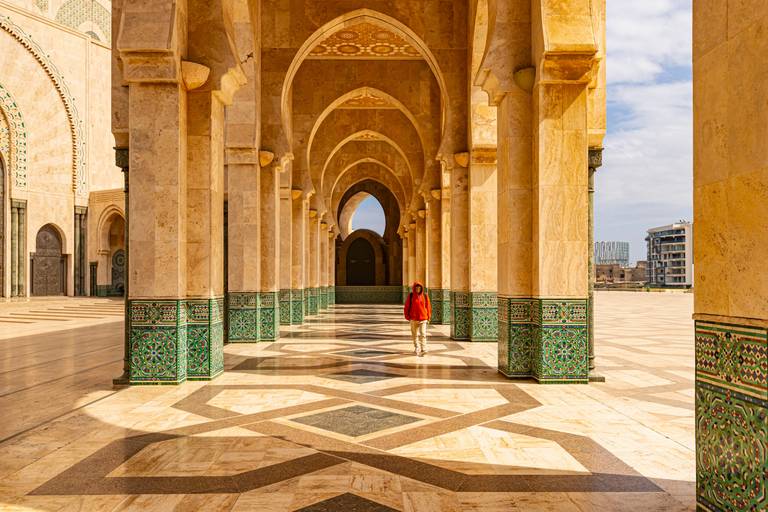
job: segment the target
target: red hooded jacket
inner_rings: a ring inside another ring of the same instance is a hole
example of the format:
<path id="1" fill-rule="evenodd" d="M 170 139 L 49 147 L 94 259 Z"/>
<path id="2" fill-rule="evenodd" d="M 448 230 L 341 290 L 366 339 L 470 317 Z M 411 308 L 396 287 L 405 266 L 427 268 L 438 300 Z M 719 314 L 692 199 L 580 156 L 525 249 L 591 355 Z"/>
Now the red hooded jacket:
<path id="1" fill-rule="evenodd" d="M 432 313 L 431 303 L 429 297 L 426 293 L 422 284 L 416 281 L 412 286 L 412 290 L 407 299 L 404 306 L 404 314 L 406 319 L 419 321 L 430 320 Z M 420 294 L 415 291 L 416 286 L 420 286 L 422 290 Z"/>

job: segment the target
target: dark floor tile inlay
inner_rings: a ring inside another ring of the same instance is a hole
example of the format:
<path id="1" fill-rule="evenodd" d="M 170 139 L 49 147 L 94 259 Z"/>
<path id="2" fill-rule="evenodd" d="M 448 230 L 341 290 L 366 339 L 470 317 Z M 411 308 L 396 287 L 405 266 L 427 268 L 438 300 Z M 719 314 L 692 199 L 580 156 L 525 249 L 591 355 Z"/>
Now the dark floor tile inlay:
<path id="1" fill-rule="evenodd" d="M 400 375 L 364 369 L 359 369 L 350 371 L 331 374 L 324 376 L 327 378 L 343 381 L 361 384 L 380 381 L 400 377 Z"/>
<path id="2" fill-rule="evenodd" d="M 342 511 L 347 512 L 398 512 L 397 510 L 350 493 L 346 493 L 300 509 L 294 512 L 338 512 Z"/>
<path id="3" fill-rule="evenodd" d="M 381 350 L 369 349 L 358 349 L 356 350 L 352 350 L 335 353 L 337 354 L 363 358 L 383 356 L 384 355 L 392 355 L 397 353 L 395 352 L 385 351 Z"/>
<path id="4" fill-rule="evenodd" d="M 363 436 L 371 433 L 416 422 L 419 418 L 409 416 L 384 410 L 358 405 L 348 407 L 291 419 L 292 421 L 353 437 Z"/>

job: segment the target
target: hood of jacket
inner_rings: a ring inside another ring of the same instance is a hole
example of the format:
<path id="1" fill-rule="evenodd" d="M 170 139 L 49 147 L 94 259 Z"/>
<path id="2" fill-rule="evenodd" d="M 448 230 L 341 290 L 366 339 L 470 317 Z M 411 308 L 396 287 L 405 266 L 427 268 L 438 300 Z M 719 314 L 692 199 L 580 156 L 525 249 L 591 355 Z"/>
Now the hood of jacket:
<path id="1" fill-rule="evenodd" d="M 425 293 L 425 288 L 421 282 L 417 281 L 415 281 L 412 285 L 411 289 L 412 293 L 416 294 L 416 290 L 414 289 L 418 286 L 420 286 L 422 290 L 422 293 Z"/>

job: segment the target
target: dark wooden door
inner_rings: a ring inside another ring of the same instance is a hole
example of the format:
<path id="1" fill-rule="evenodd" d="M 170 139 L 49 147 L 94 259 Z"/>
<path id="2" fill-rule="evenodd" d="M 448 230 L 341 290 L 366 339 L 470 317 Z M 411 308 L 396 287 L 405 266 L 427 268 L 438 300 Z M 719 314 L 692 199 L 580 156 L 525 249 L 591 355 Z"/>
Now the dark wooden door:
<path id="1" fill-rule="evenodd" d="M 61 238 L 53 226 L 45 225 L 38 233 L 36 239 L 36 249 L 32 259 L 32 295 L 37 296 L 65 295 L 65 279 L 66 271 Z"/>
<path id="2" fill-rule="evenodd" d="M 374 249 L 370 242 L 363 238 L 358 238 L 351 243 L 347 252 L 346 273 L 347 285 L 354 286 L 370 286 L 375 285 L 375 256 Z"/>
<path id="3" fill-rule="evenodd" d="M 119 249 L 112 255 L 112 294 L 118 296 L 124 295 L 125 275 L 125 252 L 123 249 Z"/>

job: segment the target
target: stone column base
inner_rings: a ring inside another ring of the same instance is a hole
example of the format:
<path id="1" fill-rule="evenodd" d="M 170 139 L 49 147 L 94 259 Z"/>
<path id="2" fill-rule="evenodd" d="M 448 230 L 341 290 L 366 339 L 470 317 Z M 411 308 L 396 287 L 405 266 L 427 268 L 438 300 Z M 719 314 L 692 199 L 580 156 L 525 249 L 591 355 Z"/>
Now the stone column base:
<path id="1" fill-rule="evenodd" d="M 280 325 L 291 325 L 291 314 L 292 308 L 291 297 L 292 289 L 281 289 L 279 293 Z"/>
<path id="2" fill-rule="evenodd" d="M 152 384 L 179 384 L 187 379 L 187 321 L 185 299 L 166 299 L 164 300 L 128 300 L 128 324 L 130 347 L 129 363 L 130 367 L 130 385 Z"/>
<path id="3" fill-rule="evenodd" d="M 258 292 L 228 292 L 228 341 L 243 343 L 259 341 L 259 318 L 258 307 L 259 301 Z"/>
<path id="4" fill-rule="evenodd" d="M 534 378 L 541 383 L 588 383 L 588 352 L 587 335 L 588 299 L 555 299 L 499 297 L 498 302 L 499 349 L 498 366 L 500 372 L 510 378 Z"/>
<path id="5" fill-rule="evenodd" d="M 335 305 L 336 301 L 335 288 L 335 286 L 331 286 L 327 288 L 328 302 L 329 307 Z"/>
<path id="6" fill-rule="evenodd" d="M 498 317 L 497 294 L 493 292 L 477 292 L 455 291 L 451 293 L 451 336 L 453 340 L 484 341 L 498 341 Z"/>
<path id="7" fill-rule="evenodd" d="M 291 325 L 300 325 L 304 323 L 305 311 L 305 304 L 304 289 L 291 289 Z"/>
<path id="8" fill-rule="evenodd" d="M 768 327 L 738 325 L 739 319 L 734 319 L 732 323 L 697 320 L 695 324 L 696 385 L 697 504 L 701 510 L 766 510 L 768 506 L 768 483 L 766 475 L 768 464 L 768 371 Z"/>
<path id="9" fill-rule="evenodd" d="M 318 314 L 318 309 L 319 289 L 315 287 L 306 289 L 308 296 L 307 306 L 308 308 L 308 315 L 313 316 Z"/>
<path id="10" fill-rule="evenodd" d="M 328 287 L 321 287 L 318 289 L 319 293 L 318 302 L 318 306 L 319 310 L 328 310 Z"/>
<path id="11" fill-rule="evenodd" d="M 187 332 L 187 380 L 211 380 L 223 372 L 224 363 L 223 348 L 224 341 L 223 330 L 224 297 L 217 297 L 208 299 L 190 299 L 186 300 Z"/>
<path id="12" fill-rule="evenodd" d="M 269 291 L 267 292 L 259 292 L 258 311 L 259 315 L 258 338 L 261 341 L 274 341 L 280 337 L 279 324 L 280 326 L 280 313 L 279 292 L 275 291 Z"/>
<path id="13" fill-rule="evenodd" d="M 402 303 L 404 304 L 412 290 L 410 286 L 403 285 L 402 290 Z"/>
<path id="14" fill-rule="evenodd" d="M 449 325 L 451 322 L 451 294 L 450 290 L 440 289 L 429 289 L 428 292 L 432 306 L 432 324 L 443 325 Z"/>

